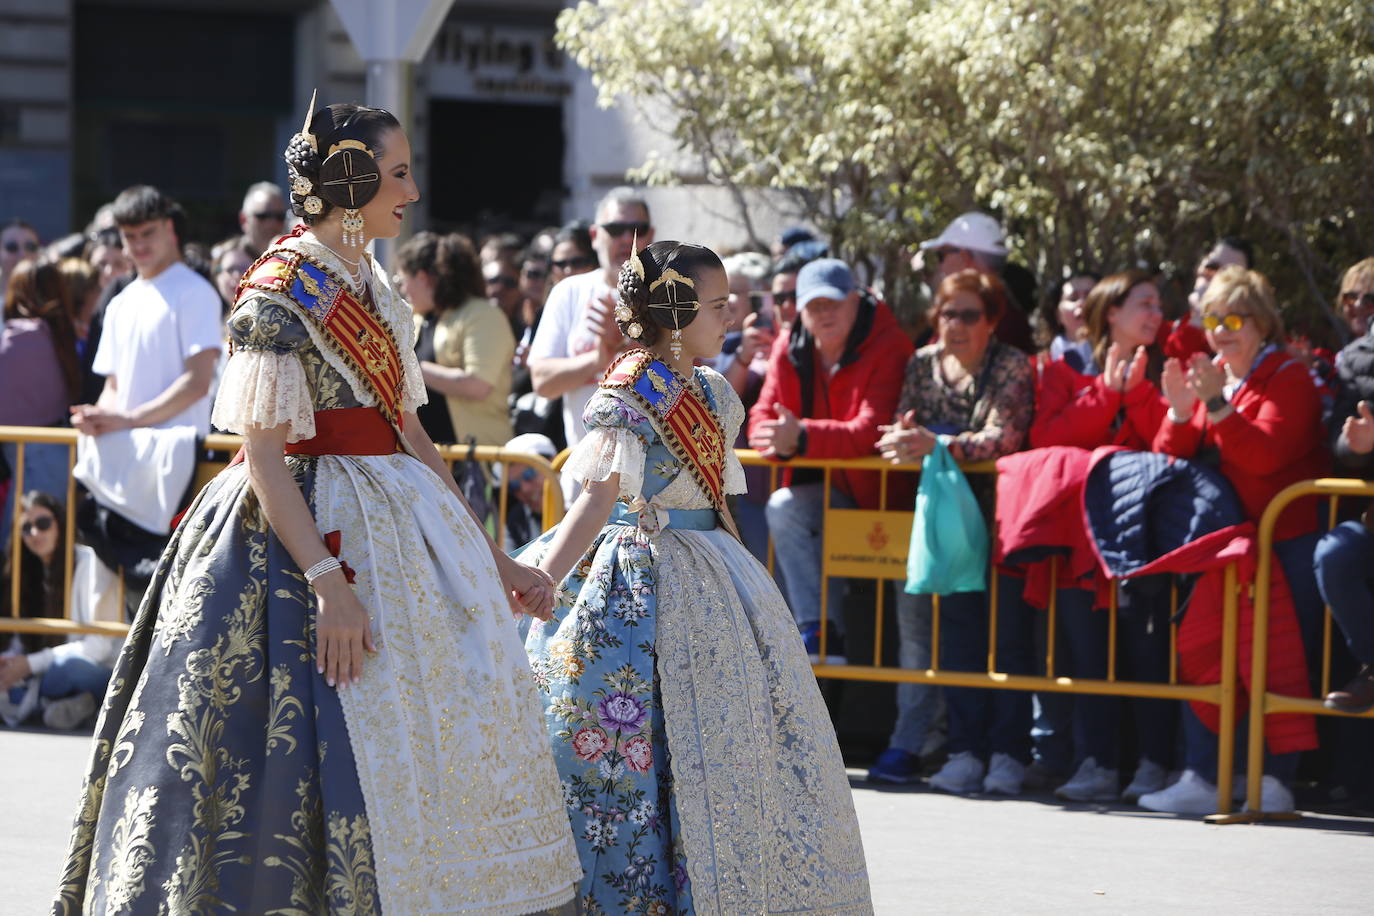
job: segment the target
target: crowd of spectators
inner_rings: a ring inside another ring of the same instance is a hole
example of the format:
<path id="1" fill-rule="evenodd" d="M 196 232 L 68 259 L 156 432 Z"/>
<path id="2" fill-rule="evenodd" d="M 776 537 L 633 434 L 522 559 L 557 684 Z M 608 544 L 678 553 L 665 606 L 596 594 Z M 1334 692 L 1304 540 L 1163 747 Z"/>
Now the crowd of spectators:
<path id="1" fill-rule="evenodd" d="M 738 440 L 781 466 L 775 489 L 766 469 L 749 469 L 750 489 L 732 505 L 746 547 L 773 566 L 813 660 L 866 662 L 845 649 L 846 581 L 821 579 L 825 508 L 910 509 L 915 475 L 893 475 L 884 493 L 872 471 L 821 472 L 787 465 L 791 459 L 881 457 L 906 465 L 944 447 L 960 462 L 1010 460 L 1036 449 L 1033 471 L 1077 487 L 1084 467 L 1063 456 L 1107 447 L 1189 460 L 1222 481 L 1242 520 L 1257 521 L 1272 497 L 1291 482 L 1338 473 L 1363 476 L 1374 458 L 1374 258 L 1348 269 L 1333 304 L 1351 341 L 1338 355 L 1285 330 L 1282 307 L 1245 239 L 1224 237 L 1198 259 L 1181 315 L 1165 316 L 1168 278 L 1147 270 L 1072 271 L 1038 301 L 1030 272 L 1010 261 L 1002 227 L 989 215 L 972 211 L 913 248 L 930 306 L 913 330 L 813 232 L 797 226 L 781 234 L 769 252 L 726 252 L 732 329 L 715 364 L 745 402 L 750 417 Z M 228 315 L 244 272 L 290 223 L 281 188 L 264 181 L 246 190 L 234 233 L 209 248 L 191 243 L 180 207 L 152 187 L 132 188 L 101 209 L 83 234 L 48 244 L 19 218 L 0 227 L 0 275 L 5 321 L 0 348 L 0 425 L 73 426 L 91 438 L 131 434 L 122 456 L 161 454 L 175 428 L 205 435 Z M 391 267 L 415 314 L 416 349 L 430 398 L 420 418 L 435 443 L 503 445 L 549 457 L 583 437 L 582 410 L 607 366 L 628 345 L 614 321 L 616 279 L 623 261 L 656 238 L 648 201 L 633 188 L 616 188 L 584 220 L 522 236 L 420 232 L 401 245 Z M 910 684 L 897 687 L 897 718 L 869 778 L 899 784 L 922 778 L 941 791 L 1018 793 L 1026 786 L 1051 788 L 1069 802 L 1125 798 L 1162 811 L 1208 811 L 1214 800 L 1216 736 L 1191 708 L 1164 700 L 1052 695 Z M 1055 596 L 1057 675 L 1167 681 L 1173 608 L 1157 582 L 1126 580 L 1118 594 L 1117 658 L 1109 658 L 1108 582 L 1097 566 L 1010 561 L 1003 550 L 988 572 L 998 580 L 994 660 L 1003 673 L 1046 674 L 1047 596 Z M 1279 520 L 1275 548 L 1297 624 L 1288 648 L 1311 678 L 1321 670 L 1320 608 L 1328 602 L 1346 640 L 1336 642 L 1330 707 L 1352 711 L 1374 708 L 1374 520 L 1353 515 L 1329 527 L 1310 501 L 1295 503 Z M 166 519 L 148 517 L 101 495 L 99 449 L 92 448 L 82 482 L 93 494 L 78 513 L 80 590 L 71 603 L 87 619 L 110 619 L 109 569 L 122 570 L 134 602 L 183 494 L 162 495 Z M 94 637 L 54 646 L 17 636 L 0 662 L 0 714 L 74 726 L 90 713 L 110 658 Z M 68 469 L 66 447 L 24 447 L 21 614 L 52 615 Z M 983 671 L 991 637 L 988 590 L 941 595 L 940 664 L 945 670 Z M 1307 755 L 1330 785 L 1367 792 L 1370 733 L 1341 721 L 1322 731 L 1322 753 Z M 540 528 L 539 475 L 515 464 L 502 475 L 474 477 L 479 487 L 508 487 L 507 546 L 516 547 Z M 931 662 L 933 596 L 900 593 L 895 604 L 901 666 L 924 669 Z M 1287 750 L 1266 761 L 1265 809 L 1292 808 L 1301 755 Z M 973 492 L 1000 547 L 1011 543 L 992 476 L 970 475 Z M 6 443 L 2 459 L 16 468 L 19 448 Z M 566 497 L 575 499 L 580 482 L 564 480 Z M 1364 770 L 1331 762 L 1355 756 Z"/>

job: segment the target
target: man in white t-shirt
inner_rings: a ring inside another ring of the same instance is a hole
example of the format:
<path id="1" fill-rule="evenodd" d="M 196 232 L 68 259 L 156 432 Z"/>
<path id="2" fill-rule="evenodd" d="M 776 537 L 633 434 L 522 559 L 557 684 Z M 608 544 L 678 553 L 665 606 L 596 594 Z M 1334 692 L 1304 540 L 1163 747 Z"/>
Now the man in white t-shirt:
<path id="1" fill-rule="evenodd" d="M 636 243 L 641 251 L 654 240 L 648 205 L 642 195 L 630 188 L 621 187 L 612 190 L 599 202 L 590 235 L 602 269 L 568 277 L 556 285 L 550 293 L 527 357 L 535 393 L 550 400 L 563 396 L 564 430 L 568 447 L 575 445 L 586 433 L 581 415 L 602 374 L 625 342 L 614 319 L 619 273 Z"/>
<path id="2" fill-rule="evenodd" d="M 176 221 L 181 212 L 177 204 L 152 187 L 138 186 L 123 191 L 114 202 L 114 215 L 125 249 L 137 271 L 137 278 L 108 303 L 103 330 L 92 368 L 107 379 L 97 403 L 72 407 L 72 426 L 90 436 L 137 427 L 193 426 L 201 436 L 208 434 L 211 405 L 208 395 L 223 338 L 220 297 L 213 286 L 182 261 Z"/>

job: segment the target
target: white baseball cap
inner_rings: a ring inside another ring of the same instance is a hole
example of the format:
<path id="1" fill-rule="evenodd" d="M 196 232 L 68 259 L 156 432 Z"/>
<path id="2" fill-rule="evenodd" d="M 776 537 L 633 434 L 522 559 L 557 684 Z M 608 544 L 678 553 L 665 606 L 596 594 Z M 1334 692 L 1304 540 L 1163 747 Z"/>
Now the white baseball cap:
<path id="1" fill-rule="evenodd" d="M 921 242 L 918 248 L 925 250 L 944 248 L 966 249 L 994 255 L 1004 255 L 1008 253 L 1004 242 L 1005 234 L 1001 226 L 993 217 L 978 211 L 970 211 L 954 219 L 937 238 Z"/>

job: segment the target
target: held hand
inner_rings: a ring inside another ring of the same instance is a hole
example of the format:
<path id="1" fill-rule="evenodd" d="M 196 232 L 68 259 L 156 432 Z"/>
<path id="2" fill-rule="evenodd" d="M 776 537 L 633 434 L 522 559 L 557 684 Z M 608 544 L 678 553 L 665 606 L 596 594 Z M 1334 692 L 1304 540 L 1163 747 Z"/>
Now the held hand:
<path id="1" fill-rule="evenodd" d="M 750 445 L 767 458 L 782 456 L 793 456 L 796 451 L 801 429 L 800 421 L 782 403 L 775 403 L 774 407 L 777 419 L 760 422 L 758 428 L 750 438 Z"/>
<path id="2" fill-rule="evenodd" d="M 318 604 L 316 632 L 316 672 L 323 674 L 328 685 L 344 688 L 359 681 L 362 673 L 364 652 L 376 652 L 369 616 L 346 579 L 342 570 L 334 570 L 319 578 L 315 586 Z"/>
<path id="3" fill-rule="evenodd" d="M 523 614 L 545 621 L 552 619 L 555 589 L 553 579 L 542 569 L 508 559 L 498 570 L 514 617 Z"/>
<path id="4" fill-rule="evenodd" d="M 895 464 L 915 462 L 923 458 L 933 450 L 938 440 L 936 435 L 923 427 L 917 426 L 915 428 L 889 427 L 889 431 L 876 443 L 881 456 Z"/>
<path id="5" fill-rule="evenodd" d="M 31 675 L 32 671 L 30 664 L 26 656 L 22 655 L 0 657 L 0 690 L 7 691 Z"/>
<path id="6" fill-rule="evenodd" d="M 1165 397 L 1176 415 L 1185 418 L 1190 417 L 1198 398 L 1189 385 L 1185 371 L 1180 360 L 1175 357 L 1167 360 L 1164 366 L 1161 377 L 1161 386 Z"/>
<path id="7" fill-rule="evenodd" d="M 736 358 L 747 365 L 761 352 L 766 354 L 771 351 L 776 336 L 770 327 L 757 327 L 759 317 L 757 313 L 752 313 L 744 318 L 742 333 L 739 347 L 736 353 Z"/>
<path id="8" fill-rule="evenodd" d="M 1357 414 L 1346 419 L 1342 429 L 1342 436 L 1353 453 L 1364 455 L 1374 451 L 1374 414 L 1368 401 L 1361 400 L 1357 407 Z"/>
<path id="9" fill-rule="evenodd" d="M 124 412 L 105 409 L 95 405 L 78 405 L 70 408 L 72 426 L 82 433 L 91 436 L 95 436 L 114 431 L 133 427 L 132 418 Z"/>
<path id="10" fill-rule="evenodd" d="M 1187 377 L 1189 385 L 1200 400 L 1206 401 L 1221 394 L 1226 378 L 1225 372 L 1204 354 L 1194 354 L 1190 361 Z"/>

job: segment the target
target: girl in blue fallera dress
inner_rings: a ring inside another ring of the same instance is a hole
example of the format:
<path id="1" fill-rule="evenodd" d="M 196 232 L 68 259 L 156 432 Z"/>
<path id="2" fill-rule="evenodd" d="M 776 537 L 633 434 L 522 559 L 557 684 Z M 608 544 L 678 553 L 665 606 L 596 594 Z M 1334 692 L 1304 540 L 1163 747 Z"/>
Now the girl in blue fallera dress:
<path id="1" fill-rule="evenodd" d="M 564 469 L 586 485 L 566 518 L 522 555 L 561 582 L 564 604 L 549 622 L 535 621 L 526 645 L 546 707 L 546 721 L 582 864 L 581 903 L 589 914 L 871 914 L 865 861 L 848 782 L 830 721 L 790 612 L 770 576 L 739 542 L 725 506 L 725 494 L 744 492 L 744 471 L 731 449 L 745 412 L 725 378 L 692 362 L 717 355 L 728 326 L 726 275 L 716 254 L 699 246 L 664 241 L 651 245 L 622 268 L 616 318 L 623 332 L 641 345 L 616 359 L 584 413 L 588 431 Z"/>

